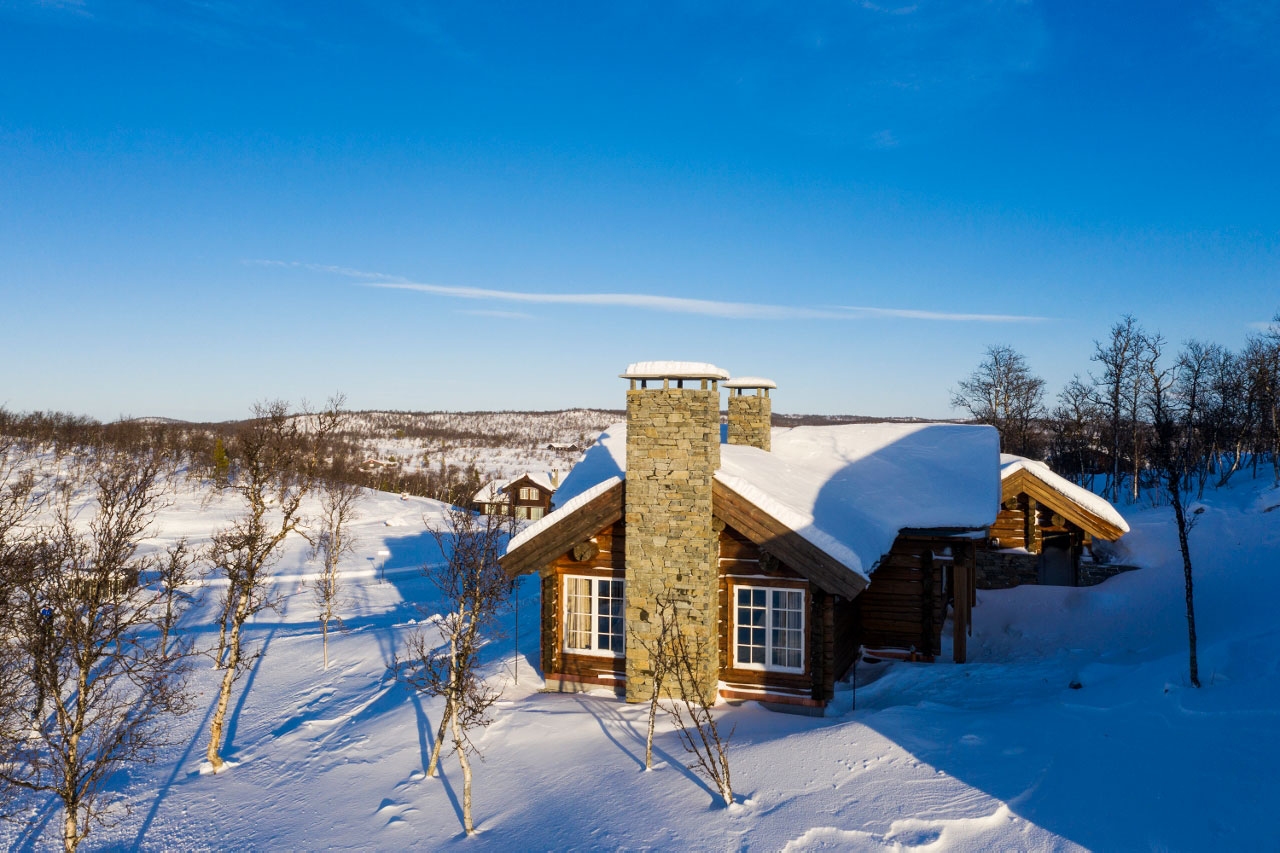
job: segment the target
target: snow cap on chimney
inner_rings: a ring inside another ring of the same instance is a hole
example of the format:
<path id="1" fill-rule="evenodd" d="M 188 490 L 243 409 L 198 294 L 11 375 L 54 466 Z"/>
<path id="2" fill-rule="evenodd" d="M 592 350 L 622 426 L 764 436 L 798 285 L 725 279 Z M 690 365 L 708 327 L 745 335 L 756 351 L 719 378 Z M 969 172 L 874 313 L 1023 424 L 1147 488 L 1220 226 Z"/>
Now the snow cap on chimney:
<path id="1" fill-rule="evenodd" d="M 673 381 L 678 388 L 683 388 L 686 381 L 697 381 L 704 390 L 708 388 L 707 382 L 711 382 L 710 388 L 716 391 L 718 382 L 729 378 L 730 373 L 709 363 L 684 361 L 643 361 L 630 364 L 620 378 L 630 379 L 632 390 L 637 389 L 637 381 L 640 388 L 647 388 L 650 381 L 663 380 L 663 388 L 670 387 Z"/>

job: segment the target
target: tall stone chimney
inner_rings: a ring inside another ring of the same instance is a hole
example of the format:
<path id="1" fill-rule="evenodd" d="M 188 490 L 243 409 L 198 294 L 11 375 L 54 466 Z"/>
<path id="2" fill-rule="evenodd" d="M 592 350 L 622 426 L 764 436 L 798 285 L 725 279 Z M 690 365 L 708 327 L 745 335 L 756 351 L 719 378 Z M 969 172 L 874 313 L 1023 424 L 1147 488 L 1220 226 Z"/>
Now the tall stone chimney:
<path id="1" fill-rule="evenodd" d="M 712 480 L 720 462 L 719 399 L 718 383 L 729 374 L 711 364 L 687 362 L 641 362 L 630 365 L 621 377 L 630 380 L 627 402 L 626 483 L 624 512 L 625 540 L 626 699 L 631 702 L 648 701 L 653 692 L 653 669 L 650 651 L 659 633 L 660 596 L 669 596 L 677 611 L 682 631 L 702 653 L 699 681 L 709 696 L 713 696 L 718 680 L 718 536 L 712 525 Z"/>
<path id="2" fill-rule="evenodd" d="M 771 380 L 759 377 L 738 377 L 722 383 L 729 391 L 727 440 L 728 444 L 752 446 L 767 451 L 771 450 L 771 408 L 770 391 L 778 386 Z"/>

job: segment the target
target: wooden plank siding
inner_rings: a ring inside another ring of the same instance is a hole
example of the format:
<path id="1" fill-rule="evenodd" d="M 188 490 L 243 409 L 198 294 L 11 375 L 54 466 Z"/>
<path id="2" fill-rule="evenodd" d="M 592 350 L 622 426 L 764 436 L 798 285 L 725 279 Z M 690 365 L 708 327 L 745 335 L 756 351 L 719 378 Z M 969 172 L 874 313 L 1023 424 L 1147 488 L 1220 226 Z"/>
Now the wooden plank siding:
<path id="1" fill-rule="evenodd" d="M 512 577 L 528 572 L 545 570 L 548 565 L 572 549 L 574 545 L 605 530 L 622 518 L 625 483 L 619 483 L 579 508 L 569 516 L 499 559 L 500 566 Z"/>
<path id="2" fill-rule="evenodd" d="M 721 691 L 734 697 L 784 701 L 797 699 L 824 700 L 820 668 L 815 670 L 815 647 L 821 662 L 825 640 L 821 633 L 825 626 L 813 587 L 797 572 L 767 554 L 740 532 L 726 524 L 720 534 L 719 585 L 719 647 Z M 733 591 L 735 585 L 774 588 L 798 589 L 806 592 L 804 669 L 801 673 L 775 672 L 740 668 L 735 664 L 733 636 L 735 617 Z"/>
<path id="3" fill-rule="evenodd" d="M 575 560 L 571 550 L 554 559 L 542 574 L 543 596 L 542 619 L 543 651 L 543 671 L 548 679 L 620 687 L 625 684 L 625 657 L 578 654 L 565 651 L 563 645 L 563 598 L 564 578 L 569 575 L 623 579 L 625 562 L 625 524 L 619 520 L 602 529 L 589 539 L 596 547 L 595 553 L 583 561 Z M 554 599 L 551 605 L 547 605 L 548 591 Z"/>
<path id="4" fill-rule="evenodd" d="M 900 535 L 872 574 L 871 584 L 855 601 L 857 628 L 861 644 L 875 648 L 889 648 L 913 651 L 928 660 L 941 652 L 941 632 L 945 618 L 948 593 L 945 570 L 953 562 L 945 553 L 952 544 L 952 540 Z"/>

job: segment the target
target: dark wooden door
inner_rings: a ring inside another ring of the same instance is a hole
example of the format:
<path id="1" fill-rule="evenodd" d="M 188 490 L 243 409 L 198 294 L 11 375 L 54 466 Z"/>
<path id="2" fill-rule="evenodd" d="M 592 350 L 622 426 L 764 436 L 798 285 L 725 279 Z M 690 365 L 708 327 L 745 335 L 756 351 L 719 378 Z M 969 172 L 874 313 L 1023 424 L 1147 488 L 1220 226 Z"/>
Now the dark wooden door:
<path id="1" fill-rule="evenodd" d="M 1066 534 L 1059 535 L 1046 535 L 1043 541 L 1039 565 L 1039 584 L 1044 585 L 1076 586 L 1076 576 L 1075 556 L 1071 547 L 1070 536 Z"/>

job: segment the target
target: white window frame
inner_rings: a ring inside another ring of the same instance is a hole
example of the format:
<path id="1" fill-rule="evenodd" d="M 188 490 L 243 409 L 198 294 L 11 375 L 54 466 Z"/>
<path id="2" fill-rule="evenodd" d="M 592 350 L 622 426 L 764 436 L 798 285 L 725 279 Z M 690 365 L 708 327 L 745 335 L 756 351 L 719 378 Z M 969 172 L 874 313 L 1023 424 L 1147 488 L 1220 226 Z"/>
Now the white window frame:
<path id="1" fill-rule="evenodd" d="M 519 490 L 519 499 L 524 500 L 536 500 L 538 497 L 537 490 L 532 487 L 521 487 Z"/>
<path id="2" fill-rule="evenodd" d="M 805 664 L 807 652 L 807 618 L 808 596 L 806 587 L 783 586 L 766 586 L 736 583 L 731 585 L 732 633 L 732 668 L 742 670 L 793 673 L 803 674 L 806 670 Z M 771 664 L 773 647 L 772 639 L 774 612 L 771 593 L 775 591 L 799 592 L 801 596 L 800 617 L 800 657 L 801 663 L 799 667 L 787 667 Z M 765 662 L 761 664 L 740 662 L 738 652 L 738 590 L 761 591 L 766 592 Z"/>
<path id="3" fill-rule="evenodd" d="M 623 649 L 599 649 L 599 634 L 598 627 L 600 598 L 597 584 L 601 581 L 622 583 L 622 599 L 625 608 L 625 582 L 623 578 L 611 576 L 579 575 L 566 574 L 562 576 L 561 591 L 562 604 L 561 609 L 561 622 L 562 650 L 568 654 L 618 658 L 625 657 L 626 634 L 624 617 L 624 628 L 620 636 Z M 570 598 L 568 590 L 571 580 L 586 580 L 591 582 L 590 645 L 588 649 L 568 646 L 569 630 L 569 610 Z"/>
<path id="4" fill-rule="evenodd" d="M 545 514 L 543 506 L 534 506 L 529 508 L 529 518 L 532 520 L 537 520 L 543 518 Z"/>

